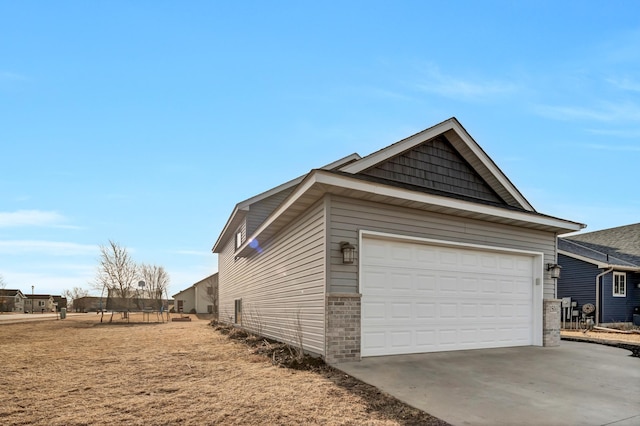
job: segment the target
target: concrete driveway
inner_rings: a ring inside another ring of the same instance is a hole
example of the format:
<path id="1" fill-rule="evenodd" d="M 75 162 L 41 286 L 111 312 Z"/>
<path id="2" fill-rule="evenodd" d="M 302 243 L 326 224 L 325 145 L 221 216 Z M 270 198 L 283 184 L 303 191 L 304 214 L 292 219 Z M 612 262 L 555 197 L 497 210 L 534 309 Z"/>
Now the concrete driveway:
<path id="1" fill-rule="evenodd" d="M 524 347 L 363 358 L 361 362 L 337 364 L 337 368 L 396 397 L 407 403 L 454 425 L 610 425 L 623 426 L 640 425 L 640 358 L 630 357 L 627 350 L 595 344 L 563 341 L 559 348 Z"/>

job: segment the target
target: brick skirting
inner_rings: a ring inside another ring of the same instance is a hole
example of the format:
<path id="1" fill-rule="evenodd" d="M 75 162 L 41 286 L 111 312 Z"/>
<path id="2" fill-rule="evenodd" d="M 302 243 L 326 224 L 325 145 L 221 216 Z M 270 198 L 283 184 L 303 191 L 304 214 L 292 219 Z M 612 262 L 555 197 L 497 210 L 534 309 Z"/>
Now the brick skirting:
<path id="1" fill-rule="evenodd" d="M 325 361 L 328 363 L 333 363 L 349 361 L 360 361 L 361 331 L 361 294 L 333 294 L 328 294 L 326 300 L 326 316 Z"/>
<path id="2" fill-rule="evenodd" d="M 561 338 L 560 336 L 561 314 L 561 300 L 551 299 L 545 299 L 543 302 L 543 346 L 550 347 L 559 346 Z"/>

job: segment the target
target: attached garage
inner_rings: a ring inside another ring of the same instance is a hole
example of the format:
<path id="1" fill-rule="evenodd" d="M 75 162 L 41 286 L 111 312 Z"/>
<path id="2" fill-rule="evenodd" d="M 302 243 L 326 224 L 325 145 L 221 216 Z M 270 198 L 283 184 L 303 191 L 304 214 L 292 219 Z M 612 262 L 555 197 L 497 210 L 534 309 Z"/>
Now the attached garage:
<path id="1" fill-rule="evenodd" d="M 542 272 L 542 254 L 497 248 L 369 233 L 364 233 L 361 239 L 361 288 L 362 300 L 361 323 L 362 337 L 361 356 L 371 356 L 531 345 L 541 344 L 542 288 L 540 279 Z"/>
<path id="2" fill-rule="evenodd" d="M 358 360 L 368 356 L 530 345 L 559 345 L 559 307 L 554 280 L 548 270 L 557 260 L 556 236 L 582 229 L 584 225 L 538 213 L 454 117 L 363 157 L 352 154 L 237 204 L 212 250 L 218 255 L 220 319 L 259 334 L 303 347 L 333 363 Z M 246 315 L 233 315 L 239 300 Z M 252 321 L 248 312 L 260 319 Z"/>

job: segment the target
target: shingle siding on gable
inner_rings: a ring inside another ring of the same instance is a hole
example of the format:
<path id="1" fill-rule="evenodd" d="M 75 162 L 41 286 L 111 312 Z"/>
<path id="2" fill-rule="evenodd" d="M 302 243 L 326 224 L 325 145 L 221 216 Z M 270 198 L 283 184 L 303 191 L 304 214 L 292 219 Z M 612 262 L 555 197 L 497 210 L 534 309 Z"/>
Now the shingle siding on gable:
<path id="1" fill-rule="evenodd" d="M 384 179 L 396 182 L 460 195 L 494 203 L 506 204 L 452 147 L 445 137 L 440 137 L 418 146 L 382 164 L 360 173 L 365 175 Z"/>
<path id="2" fill-rule="evenodd" d="M 295 187 L 292 187 L 252 204 L 246 218 L 247 234 L 249 236 L 253 234 L 254 232 L 279 205 L 291 194 Z"/>
<path id="3" fill-rule="evenodd" d="M 591 303 L 595 305 L 596 300 L 595 291 L 595 278 L 601 271 L 597 266 L 562 254 L 558 254 L 558 262 L 562 268 L 561 275 L 557 282 L 557 292 L 558 298 L 571 297 L 572 301 L 576 301 L 579 307 L 587 303 Z"/>

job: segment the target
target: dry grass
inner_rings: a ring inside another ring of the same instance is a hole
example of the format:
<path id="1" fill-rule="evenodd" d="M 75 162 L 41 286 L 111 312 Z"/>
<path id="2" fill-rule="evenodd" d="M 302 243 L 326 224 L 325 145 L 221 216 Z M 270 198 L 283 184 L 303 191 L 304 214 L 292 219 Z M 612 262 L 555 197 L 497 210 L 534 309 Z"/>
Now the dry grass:
<path id="1" fill-rule="evenodd" d="M 560 335 L 564 336 L 578 338 L 586 338 L 597 341 L 606 341 L 630 343 L 634 343 L 640 345 L 640 334 L 626 334 L 594 330 L 583 332 L 579 330 L 562 330 Z"/>
<path id="2" fill-rule="evenodd" d="M 251 424 L 297 424 L 391 425 L 417 423 L 426 424 L 446 424 L 410 408 L 390 412 L 383 407 L 372 405 L 362 393 L 356 393 L 321 374 L 274 367 L 266 357 L 254 354 L 243 344 L 229 340 L 209 326 L 207 321 L 157 323 L 101 324 L 96 314 L 62 320 L 0 325 L 1 390 L 0 425 L 72 425 L 105 424 L 156 425 Z"/>

